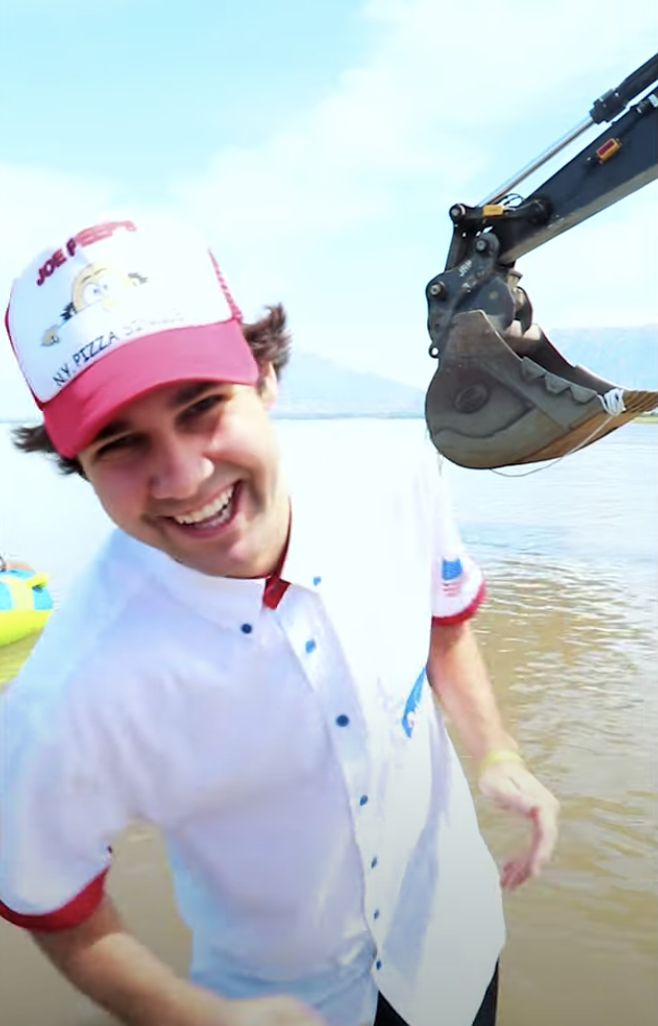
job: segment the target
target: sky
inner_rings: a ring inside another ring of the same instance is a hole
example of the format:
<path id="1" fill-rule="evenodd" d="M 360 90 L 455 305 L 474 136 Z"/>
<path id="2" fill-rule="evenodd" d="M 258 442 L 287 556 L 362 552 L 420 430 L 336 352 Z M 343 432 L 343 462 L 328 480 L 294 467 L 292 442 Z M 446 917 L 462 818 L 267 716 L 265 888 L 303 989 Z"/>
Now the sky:
<path id="1" fill-rule="evenodd" d="M 587 116 L 594 100 L 627 76 L 657 50 L 658 8 L 649 0 L 560 0 L 453 3 L 436 0 L 207 0 L 111 0 L 99 5 L 80 0 L 5 0 L 0 11 L 0 296 L 4 308 L 13 278 L 31 257 L 107 212 L 165 212 L 186 215 L 203 228 L 247 320 L 269 303 L 283 301 L 298 348 L 424 387 L 435 370 L 427 352 L 425 285 L 444 267 L 451 235 L 448 208 L 456 201 L 476 203 Z M 524 258 L 519 266 L 543 327 L 623 326 L 658 322 L 657 184 L 653 184 Z M 4 333 L 0 337 L 0 418 L 33 410 Z"/>

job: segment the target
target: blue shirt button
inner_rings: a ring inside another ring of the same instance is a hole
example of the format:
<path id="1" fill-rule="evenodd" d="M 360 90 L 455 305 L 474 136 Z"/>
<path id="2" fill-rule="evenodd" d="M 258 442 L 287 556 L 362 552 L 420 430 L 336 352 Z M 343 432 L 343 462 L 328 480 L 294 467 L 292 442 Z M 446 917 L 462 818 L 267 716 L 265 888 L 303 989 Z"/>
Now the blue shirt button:
<path id="1" fill-rule="evenodd" d="M 366 795 L 362 795 L 359 801 L 360 806 L 364 806 L 368 801 L 368 796 Z"/>
<path id="2" fill-rule="evenodd" d="M 305 644 L 305 648 L 306 652 L 310 654 L 314 651 L 317 646 L 315 639 L 309 639 Z"/>
<path id="3" fill-rule="evenodd" d="M 319 576 L 315 576 L 313 579 L 313 584 L 314 586 L 318 586 L 321 582 L 322 578 Z"/>
<path id="4" fill-rule="evenodd" d="M 380 916 L 380 912 L 379 910 L 375 910 L 373 914 L 373 917 L 376 921 Z"/>
<path id="5" fill-rule="evenodd" d="M 248 634 L 252 632 L 253 628 L 251 624 L 245 623 L 243 624 L 242 624 L 240 629 L 243 633 Z"/>
<path id="6" fill-rule="evenodd" d="M 378 959 L 375 964 L 375 968 L 378 970 L 380 970 L 382 966 L 382 964 L 381 960 Z"/>
<path id="7" fill-rule="evenodd" d="M 348 716 L 344 714 L 340 714 L 336 719 L 336 724 L 340 727 L 344 727 L 348 725 L 350 721 Z"/>
<path id="8" fill-rule="evenodd" d="M 370 864 L 373 869 L 377 866 L 378 862 L 378 858 L 374 856 Z"/>

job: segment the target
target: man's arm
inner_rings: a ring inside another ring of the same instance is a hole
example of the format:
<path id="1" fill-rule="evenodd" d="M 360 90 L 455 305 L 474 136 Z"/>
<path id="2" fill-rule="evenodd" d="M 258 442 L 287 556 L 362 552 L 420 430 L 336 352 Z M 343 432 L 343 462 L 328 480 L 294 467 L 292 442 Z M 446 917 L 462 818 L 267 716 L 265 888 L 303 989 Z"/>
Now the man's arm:
<path id="1" fill-rule="evenodd" d="M 430 652 L 427 669 L 429 682 L 444 710 L 449 721 L 454 723 L 466 751 L 478 766 L 491 751 L 518 751 L 518 745 L 505 730 L 487 670 L 476 639 L 468 621 L 452 625 L 443 625 L 435 620 L 432 625 Z"/>
<path id="2" fill-rule="evenodd" d="M 130 1026 L 193 1026 L 210 1023 L 222 1023 L 225 1002 L 183 981 L 128 932 L 110 898 L 105 897 L 97 909 L 82 923 L 72 928 L 54 931 L 33 932 L 32 936 L 42 951 L 69 982 L 93 1001 Z"/>
<path id="3" fill-rule="evenodd" d="M 94 913 L 80 925 L 67 930 L 32 933 L 33 938 L 42 951 L 71 984 L 127 1026 L 322 1026 L 322 1022 L 316 1014 L 295 1000 L 285 996 L 253 1000 L 230 1001 L 180 978 L 126 930 L 111 899 L 105 897 Z"/>
<path id="4" fill-rule="evenodd" d="M 507 861 L 503 867 L 501 879 L 504 887 L 511 889 L 538 873 L 551 855 L 557 842 L 559 805 L 555 798 L 527 769 L 520 759 L 518 745 L 504 727 L 487 670 L 474 635 L 468 622 L 446 625 L 433 621 L 427 670 L 428 679 L 448 718 L 457 730 L 466 751 L 480 767 L 491 753 L 511 753 L 508 757 L 485 766 L 479 774 L 479 789 L 502 808 L 522 815 L 531 823 L 532 839 L 527 852 Z"/>

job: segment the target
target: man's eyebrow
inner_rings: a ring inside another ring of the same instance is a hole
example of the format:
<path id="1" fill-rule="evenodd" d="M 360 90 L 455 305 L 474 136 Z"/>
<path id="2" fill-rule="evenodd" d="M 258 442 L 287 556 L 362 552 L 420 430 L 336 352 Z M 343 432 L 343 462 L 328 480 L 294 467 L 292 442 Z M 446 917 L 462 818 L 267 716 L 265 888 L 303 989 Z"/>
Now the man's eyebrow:
<path id="1" fill-rule="evenodd" d="M 90 444 L 92 445 L 105 440 L 116 435 L 130 431 L 130 421 L 123 419 L 116 419 L 111 421 L 107 424 L 95 435 Z"/>
<path id="2" fill-rule="evenodd" d="M 225 383 L 218 381 L 195 381 L 195 382 L 184 384 L 173 393 L 168 402 L 168 406 L 173 409 L 180 405 L 192 401 L 210 389 L 223 387 Z"/>

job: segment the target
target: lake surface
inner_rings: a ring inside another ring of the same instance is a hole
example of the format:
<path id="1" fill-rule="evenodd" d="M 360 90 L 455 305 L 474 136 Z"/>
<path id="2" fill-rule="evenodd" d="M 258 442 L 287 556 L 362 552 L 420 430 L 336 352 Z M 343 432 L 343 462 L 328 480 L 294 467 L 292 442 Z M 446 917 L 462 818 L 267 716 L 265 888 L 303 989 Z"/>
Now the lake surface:
<path id="1" fill-rule="evenodd" d="M 558 854 L 544 876 L 506 899 L 509 939 L 504 959 L 499 1026 L 656 1026 L 658 1011 L 658 791 L 656 747 L 658 720 L 658 426 L 634 423 L 572 457 L 532 474 L 518 468 L 496 473 L 447 467 L 463 534 L 486 571 L 490 598 L 475 622 L 502 707 L 534 770 L 562 801 L 562 831 Z M 85 482 L 60 477 L 44 458 L 14 453 L 0 424 L 0 550 L 49 572 L 56 597 L 61 597 L 109 528 Z M 0 923 L 0 1019 L 3 1026 L 99 1026 L 107 1021 L 61 981 L 20 932 Z M 188 939 L 176 919 L 158 839 L 141 830 L 120 841 L 111 887 L 135 932 L 165 958 L 184 970 Z M 284 444 L 316 465 L 329 461 L 358 461 L 365 474 L 385 473 L 389 453 L 413 447 L 425 430 L 421 421 L 277 422 Z M 478 800 L 483 831 L 498 858 L 525 836 L 523 830 Z"/>

